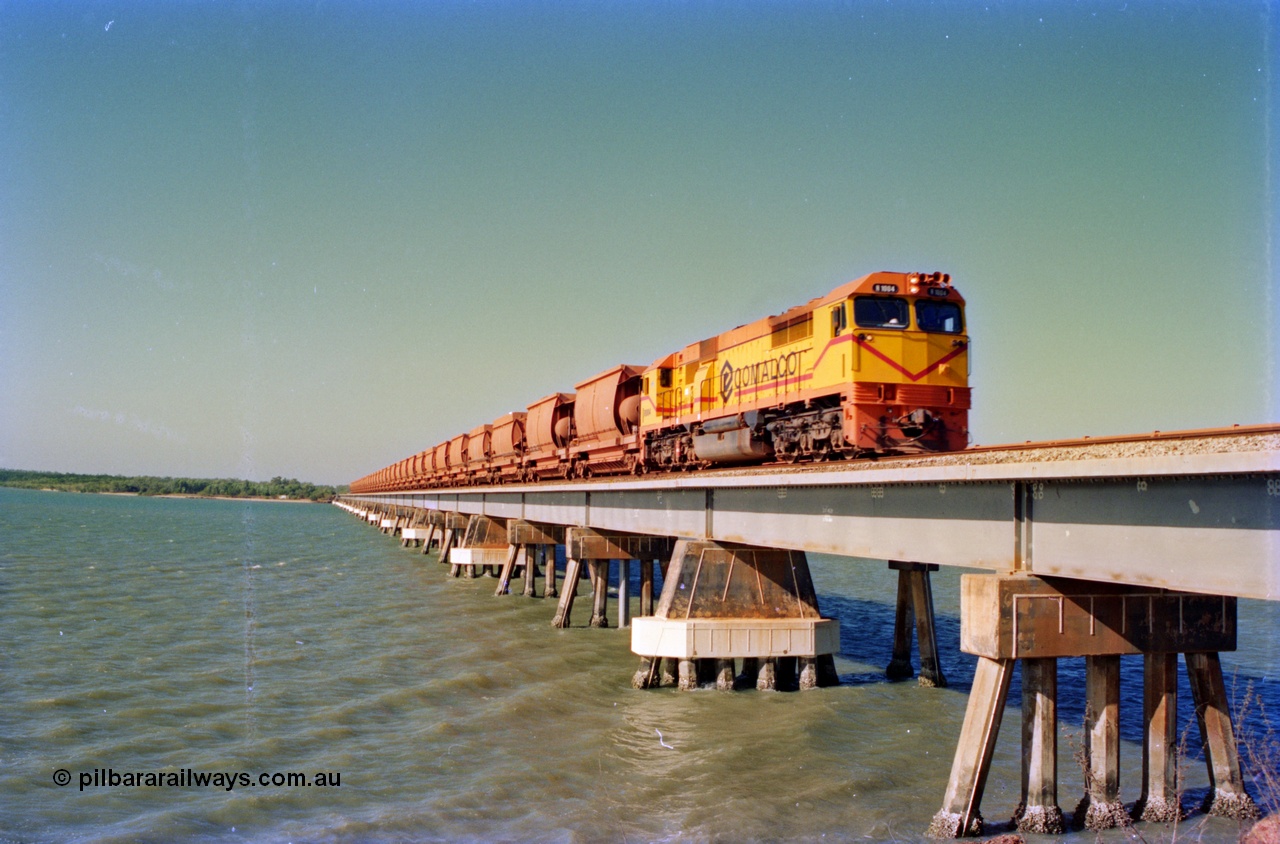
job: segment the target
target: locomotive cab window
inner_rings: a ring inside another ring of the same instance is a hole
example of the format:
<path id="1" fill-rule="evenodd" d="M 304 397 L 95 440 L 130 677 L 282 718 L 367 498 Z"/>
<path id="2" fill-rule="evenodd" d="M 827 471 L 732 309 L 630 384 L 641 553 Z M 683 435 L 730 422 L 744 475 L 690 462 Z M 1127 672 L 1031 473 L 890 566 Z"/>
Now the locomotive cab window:
<path id="1" fill-rule="evenodd" d="M 658 378 L 659 387 L 664 388 L 670 388 L 672 385 L 672 370 L 668 368 L 659 369 Z"/>
<path id="2" fill-rule="evenodd" d="M 838 336 L 842 334 L 847 327 L 847 312 L 843 303 L 839 304 L 831 309 L 832 327 L 832 336 Z"/>
<path id="3" fill-rule="evenodd" d="M 888 297 L 873 297 L 866 296 L 854 298 L 854 318 L 856 326 L 864 328 L 880 328 L 905 329 L 908 325 L 908 307 L 905 299 Z"/>
<path id="4" fill-rule="evenodd" d="M 922 299 L 915 302 L 916 319 L 919 329 L 928 332 L 955 334 L 961 333 L 962 328 L 961 310 L 958 304 L 951 302 L 944 302 Z"/>

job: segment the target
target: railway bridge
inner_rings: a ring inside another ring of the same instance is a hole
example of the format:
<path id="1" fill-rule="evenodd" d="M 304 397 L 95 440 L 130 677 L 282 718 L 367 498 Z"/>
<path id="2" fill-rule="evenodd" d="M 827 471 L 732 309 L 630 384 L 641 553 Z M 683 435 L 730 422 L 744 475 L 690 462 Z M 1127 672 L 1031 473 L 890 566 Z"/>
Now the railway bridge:
<path id="1" fill-rule="evenodd" d="M 1140 653 L 1144 659 L 1143 781 L 1135 816 L 1162 822 L 1177 817 L 1176 671 L 1181 652 L 1190 679 L 1211 785 L 1208 812 L 1243 817 L 1257 813 L 1243 783 L 1218 654 L 1236 648 L 1236 598 L 1280 600 L 1280 425 L 1118 438 L 1074 440 L 865 461 L 484 487 L 409 490 L 342 497 L 337 504 L 430 551 L 436 541 L 456 574 L 492 565 L 504 594 L 516 569 L 523 568 L 525 592 L 532 595 L 539 562 L 545 571 L 544 595 L 558 598 L 554 624 L 567 625 L 584 563 L 593 586 L 592 624 L 606 624 L 609 560 L 620 561 L 618 623 L 632 627 L 632 649 L 642 659 L 634 684 L 646 687 L 667 678 L 687 687 L 702 681 L 732 688 L 737 659 L 743 668 L 736 681 L 769 688 L 788 679 L 803 688 L 831 681 L 839 641 L 836 620 L 821 617 L 805 553 L 883 559 L 899 571 L 896 634 L 889 675 L 910 676 L 912 637 L 918 642 L 922 682 L 946 684 L 937 666 L 929 572 L 943 565 L 979 570 L 961 578 L 961 648 L 979 659 L 945 795 L 929 832 L 939 838 L 981 833 L 980 804 L 1014 668 L 1022 662 L 1022 799 L 1017 821 L 1023 831 L 1052 832 L 1066 828 L 1057 795 L 1057 658 L 1086 657 L 1087 795 L 1077 818 L 1094 830 L 1118 824 L 1124 817 L 1119 791 L 1119 656 Z M 640 560 L 640 615 L 630 619 L 629 565 Z M 556 545 L 566 559 L 563 587 L 556 587 Z M 655 568 L 664 573 L 660 595 L 654 596 Z"/>

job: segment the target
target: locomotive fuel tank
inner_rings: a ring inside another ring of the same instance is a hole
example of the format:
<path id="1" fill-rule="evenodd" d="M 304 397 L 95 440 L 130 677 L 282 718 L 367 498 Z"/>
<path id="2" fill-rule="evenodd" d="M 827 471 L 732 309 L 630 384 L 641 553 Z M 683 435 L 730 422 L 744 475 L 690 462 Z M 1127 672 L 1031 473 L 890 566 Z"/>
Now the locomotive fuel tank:
<path id="1" fill-rule="evenodd" d="M 745 413 L 704 422 L 692 437 L 694 453 L 698 460 L 713 463 L 761 462 L 772 455 L 772 445 L 762 436 L 758 427 L 760 414 L 755 411 Z"/>

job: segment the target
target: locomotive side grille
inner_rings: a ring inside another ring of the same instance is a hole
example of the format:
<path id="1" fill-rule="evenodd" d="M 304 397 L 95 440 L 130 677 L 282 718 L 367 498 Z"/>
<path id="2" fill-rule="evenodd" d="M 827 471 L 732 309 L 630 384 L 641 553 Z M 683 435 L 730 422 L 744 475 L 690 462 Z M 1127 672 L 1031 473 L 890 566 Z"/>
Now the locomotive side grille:
<path id="1" fill-rule="evenodd" d="M 898 385 L 897 396 L 897 403 L 909 406 L 932 406 L 947 403 L 947 388 L 925 385 Z"/>
<path id="2" fill-rule="evenodd" d="M 860 403 L 879 403 L 890 402 L 894 400 L 895 390 L 896 385 L 870 382 L 857 382 L 854 386 L 854 401 Z"/>
<path id="3" fill-rule="evenodd" d="M 965 388 L 924 385 L 859 382 L 854 385 L 853 399 L 858 403 L 870 403 L 895 404 L 910 407 L 950 407 L 956 409 L 968 409 L 970 405 L 970 388 Z"/>

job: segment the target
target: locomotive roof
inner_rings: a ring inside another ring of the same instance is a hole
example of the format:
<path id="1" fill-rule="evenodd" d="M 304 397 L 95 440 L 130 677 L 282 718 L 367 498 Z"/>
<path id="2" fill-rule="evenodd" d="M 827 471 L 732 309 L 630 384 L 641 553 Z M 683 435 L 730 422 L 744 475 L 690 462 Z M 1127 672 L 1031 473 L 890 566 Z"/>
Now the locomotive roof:
<path id="1" fill-rule="evenodd" d="M 950 276 L 940 273 L 911 273 L 892 271 L 878 271 L 863 276 L 841 285 L 828 293 L 791 308 L 779 314 L 765 317 L 729 330 L 702 341 L 691 344 L 680 351 L 667 354 L 654 361 L 649 368 L 666 368 L 714 356 L 716 348 L 732 346 L 769 333 L 776 328 L 806 315 L 823 306 L 847 299 L 858 294 L 883 294 L 893 291 L 899 295 L 918 295 L 923 286 L 947 287 L 949 291 L 948 300 L 963 304 L 964 299 L 950 284 Z M 876 289 L 876 285 L 893 285 L 894 291 Z"/>

